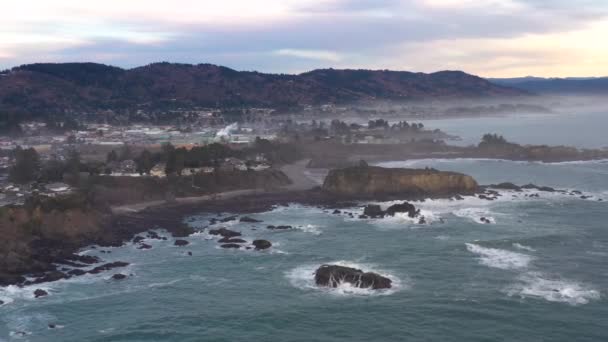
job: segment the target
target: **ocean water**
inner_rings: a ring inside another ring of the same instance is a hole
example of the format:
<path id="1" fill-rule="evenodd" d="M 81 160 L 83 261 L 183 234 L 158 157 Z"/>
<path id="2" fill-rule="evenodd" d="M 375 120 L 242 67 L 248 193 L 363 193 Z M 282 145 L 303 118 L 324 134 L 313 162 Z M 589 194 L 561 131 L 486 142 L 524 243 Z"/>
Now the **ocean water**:
<path id="1" fill-rule="evenodd" d="M 558 110 L 554 113 L 548 114 L 522 114 L 507 116 L 500 116 L 473 118 L 463 118 L 432 120 L 423 120 L 424 125 L 433 129 L 438 128 L 453 135 L 460 136 L 461 141 L 450 141 L 450 144 L 466 146 L 478 144 L 485 133 L 495 133 L 503 135 L 510 141 L 525 144 L 567 145 L 582 148 L 601 148 L 608 147 L 605 131 L 608 126 L 608 119 L 607 110 L 593 110 L 571 111 L 567 109 Z"/>
<path id="2" fill-rule="evenodd" d="M 219 249 L 215 239 L 202 232 L 187 238 L 191 245 L 176 248 L 171 241 L 149 240 L 152 250 L 139 250 L 131 244 L 115 248 L 84 249 L 81 253 L 97 255 L 107 261 L 129 261 L 130 267 L 27 288 L 0 288 L 0 326 L 0 341 L 412 341 L 608 341 L 608 161 L 543 164 L 475 159 L 398 161 L 381 164 L 388 167 L 432 167 L 469 173 L 483 184 L 511 181 L 520 184 L 533 183 L 582 192 L 586 196 L 528 191 L 521 193 L 503 191 L 496 202 L 467 197 L 463 200 L 427 200 L 418 204 L 428 224 L 421 225 L 405 216 L 371 220 L 354 219 L 345 214 L 335 215 L 329 210 L 296 204 L 249 216 L 265 221 L 255 224 L 232 222 L 223 225 L 242 232 L 245 240 L 269 239 L 274 247 L 265 251 Z M 333 290 L 315 287 L 313 270 L 325 263 L 337 263 L 383 274 L 393 280 L 393 288 L 381 291 L 362 290 L 343 285 Z M 193 227 L 204 227 L 215 214 L 200 214 L 185 219 Z M 293 230 L 271 232 L 266 225 L 292 224 Z M 37 287 L 49 291 L 48 297 L 34 299 L 32 293 Z M 109 278 L 118 272 L 130 275 L 126 280 L 114 281 Z M 344 210 L 356 215 L 363 210 L 359 205 Z M 394 202 L 381 202 L 386 207 Z"/>

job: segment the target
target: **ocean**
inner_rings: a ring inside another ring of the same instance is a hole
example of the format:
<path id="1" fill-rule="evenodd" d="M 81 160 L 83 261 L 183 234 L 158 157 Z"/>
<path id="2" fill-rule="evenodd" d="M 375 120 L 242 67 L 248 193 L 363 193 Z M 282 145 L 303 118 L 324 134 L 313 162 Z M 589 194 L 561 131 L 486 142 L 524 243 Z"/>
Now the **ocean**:
<path id="1" fill-rule="evenodd" d="M 265 251 L 219 249 L 216 238 L 200 232 L 189 237 L 187 247 L 174 247 L 172 239 L 146 241 L 154 248 L 140 251 L 132 244 L 114 248 L 87 248 L 81 253 L 97 255 L 107 261 L 123 260 L 132 263 L 123 269 L 25 288 L 9 287 L 0 289 L 0 332 L 1 341 L 293 341 L 608 341 L 608 161 L 578 162 L 549 164 L 477 159 L 442 160 L 394 161 L 380 164 L 387 167 L 429 167 L 472 174 L 482 185 L 510 181 L 521 185 L 529 183 L 569 190 L 567 194 L 528 190 L 521 192 L 500 190 L 501 196 L 494 202 L 466 196 L 463 200 L 427 200 L 415 203 L 428 223 L 422 224 L 405 216 L 365 220 L 351 217 L 343 212 L 361 213 L 363 202 L 334 215 L 332 210 L 295 204 L 248 216 L 259 219 L 261 223 L 228 222 L 221 225 L 242 232 L 245 240 L 268 239 L 274 246 Z M 315 287 L 312 273 L 321 264 L 339 264 L 376 272 L 392 279 L 394 287 L 387 290 L 363 290 L 344 285 L 334 289 Z M 200 214 L 185 219 L 193 227 L 203 227 L 218 214 Z M 592 134 L 581 146 L 608 144 Z M 36 287 L 49 291 L 48 297 L 34 299 L 32 293 Z M 267 229 L 266 225 L 292 225 L 294 229 L 280 231 Z M 130 276 L 117 282 L 109 278 L 117 271 Z M 568 135 L 552 139 L 568 144 Z M 531 141 L 537 129 L 527 129 Z M 478 133 L 474 124 L 468 137 Z M 384 207 L 397 202 L 379 202 Z M 524 131 L 529 127 L 522 123 L 520 129 Z M 582 194 L 569 194 L 575 189 Z"/>

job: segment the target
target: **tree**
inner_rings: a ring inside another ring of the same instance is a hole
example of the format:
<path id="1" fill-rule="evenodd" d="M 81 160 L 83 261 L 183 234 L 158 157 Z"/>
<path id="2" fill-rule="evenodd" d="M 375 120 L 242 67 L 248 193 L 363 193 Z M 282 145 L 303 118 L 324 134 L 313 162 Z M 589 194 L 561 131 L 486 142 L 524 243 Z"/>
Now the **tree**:
<path id="1" fill-rule="evenodd" d="M 170 150 L 169 149 L 166 161 L 165 169 L 165 173 L 168 175 L 172 174 L 181 175 L 185 166 L 186 154 L 187 152 L 185 148 L 176 149 Z"/>
<path id="2" fill-rule="evenodd" d="M 31 148 L 25 149 L 25 150 L 18 146 L 14 151 L 15 164 L 9 169 L 9 179 L 13 182 L 22 184 L 36 180 L 38 178 L 40 171 L 40 159 L 38 154 L 35 149 Z"/>
<path id="3" fill-rule="evenodd" d="M 113 150 L 107 154 L 106 161 L 108 163 L 116 162 L 118 160 L 118 156 L 115 150 Z"/>
<path id="4" fill-rule="evenodd" d="M 145 174 L 149 174 L 151 169 L 153 168 L 154 164 L 152 153 L 150 152 L 146 149 L 144 149 L 141 153 L 135 160 L 137 172 L 142 175 Z"/>
<path id="5" fill-rule="evenodd" d="M 132 152 L 130 146 L 125 144 L 121 149 L 120 151 L 118 160 L 123 161 L 132 159 Z"/>
<path id="6" fill-rule="evenodd" d="M 69 151 L 69 155 L 66 161 L 66 169 L 65 171 L 69 176 L 75 183 L 79 182 L 81 165 L 80 156 L 80 154 L 75 150 Z"/>

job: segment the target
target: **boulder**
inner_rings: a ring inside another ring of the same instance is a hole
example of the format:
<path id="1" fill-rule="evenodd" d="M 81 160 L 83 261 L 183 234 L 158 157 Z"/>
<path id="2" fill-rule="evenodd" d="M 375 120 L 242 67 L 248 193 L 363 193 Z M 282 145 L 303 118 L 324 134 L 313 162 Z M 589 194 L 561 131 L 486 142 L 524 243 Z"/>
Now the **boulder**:
<path id="1" fill-rule="evenodd" d="M 138 236 L 134 237 L 132 241 L 134 244 L 142 242 L 142 241 L 146 239 L 145 238 L 141 236 Z"/>
<path id="2" fill-rule="evenodd" d="M 235 221 L 237 218 L 237 216 L 231 216 L 220 220 L 220 222 L 226 223 L 225 222 Z"/>
<path id="3" fill-rule="evenodd" d="M 4 304 L 4 301 L 0 300 L 0 306 Z"/>
<path id="4" fill-rule="evenodd" d="M 246 216 L 239 219 L 240 222 L 253 223 L 259 223 L 264 221 L 254 219 Z"/>
<path id="5" fill-rule="evenodd" d="M 364 272 L 358 269 L 336 265 L 321 265 L 315 272 L 315 283 L 319 286 L 332 287 L 336 287 L 343 283 L 349 283 L 354 286 L 360 288 L 382 289 L 391 288 L 391 280 L 375 273 L 369 272 Z"/>
<path id="6" fill-rule="evenodd" d="M 375 218 L 379 218 L 384 217 L 385 212 L 381 209 L 380 205 L 366 205 L 364 209 L 363 215 L 368 217 Z"/>
<path id="7" fill-rule="evenodd" d="M 147 238 L 153 239 L 157 239 L 160 240 L 161 238 L 156 232 L 152 231 L 148 231 L 147 234 Z"/>
<path id="8" fill-rule="evenodd" d="M 337 215 L 337 214 L 341 214 L 341 211 L 337 209 L 335 209 L 332 214 Z"/>
<path id="9" fill-rule="evenodd" d="M 109 263 L 96 267 L 88 272 L 88 273 L 93 274 L 97 274 L 102 272 L 105 271 L 113 269 L 113 268 L 124 267 L 129 265 L 129 263 L 127 262 L 116 261 L 116 262 Z"/>
<path id="10" fill-rule="evenodd" d="M 278 226 L 271 225 L 267 226 L 267 229 L 276 230 L 283 230 L 292 229 L 293 227 L 289 225 L 280 225 Z"/>
<path id="11" fill-rule="evenodd" d="M 234 237 L 243 235 L 239 232 L 233 231 L 223 227 L 218 229 L 213 229 L 209 230 L 209 234 L 214 235 L 219 235 L 225 237 Z"/>
<path id="12" fill-rule="evenodd" d="M 397 213 L 407 213 L 410 218 L 413 218 L 419 215 L 420 211 L 416 210 L 415 206 L 407 202 L 403 202 L 403 203 L 389 206 L 386 211 L 386 214 L 390 216 L 394 216 L 396 212 Z"/>
<path id="13" fill-rule="evenodd" d="M 66 260 L 75 261 L 86 264 L 92 264 L 99 263 L 101 260 L 97 257 L 89 255 L 80 255 L 74 254 L 65 258 Z"/>
<path id="14" fill-rule="evenodd" d="M 122 280 L 126 278 L 127 276 L 123 274 L 119 273 L 112 275 L 112 280 Z"/>
<path id="15" fill-rule="evenodd" d="M 43 276 L 35 279 L 35 280 L 30 283 L 33 284 L 37 284 L 57 281 L 63 279 L 68 279 L 70 275 L 67 275 L 59 271 L 52 271 L 47 273 Z"/>
<path id="16" fill-rule="evenodd" d="M 174 245 L 177 246 L 181 247 L 184 246 L 189 245 L 189 242 L 185 240 L 181 240 L 177 239 L 179 240 L 175 240 Z"/>
<path id="17" fill-rule="evenodd" d="M 72 276 L 80 276 L 85 274 L 88 272 L 78 269 L 75 269 L 68 271 L 68 274 Z"/>
<path id="18" fill-rule="evenodd" d="M 256 250 L 262 250 L 270 248 L 272 246 L 271 242 L 270 242 L 266 240 L 254 240 L 252 243 L 255 247 Z"/>
<path id="19" fill-rule="evenodd" d="M 35 299 L 36 298 L 37 298 L 49 295 L 48 294 L 48 292 L 44 290 L 40 289 L 36 289 L 34 292 Z"/>

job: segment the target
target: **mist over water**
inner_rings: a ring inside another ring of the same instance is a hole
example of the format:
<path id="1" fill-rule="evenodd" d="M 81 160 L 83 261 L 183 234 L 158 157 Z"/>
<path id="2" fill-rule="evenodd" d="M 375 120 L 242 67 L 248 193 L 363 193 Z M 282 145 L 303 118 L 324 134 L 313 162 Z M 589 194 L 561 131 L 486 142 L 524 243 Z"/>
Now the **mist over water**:
<path id="1" fill-rule="evenodd" d="M 201 233 L 188 238 L 192 245 L 178 249 L 169 241 L 146 241 L 154 246 L 145 252 L 130 245 L 111 249 L 111 254 L 99 254 L 99 249 L 83 251 L 110 260 L 123 260 L 133 263 L 119 272 L 133 275 L 121 282 L 109 281 L 110 274 L 90 275 L 42 285 L 51 295 L 38 301 L 31 296 L 33 288 L 0 288 L 0 299 L 8 303 L 0 307 L 0 340 L 59 341 L 239 341 L 261 340 L 292 341 L 500 341 L 608 341 L 606 328 L 608 284 L 608 163 L 602 161 L 550 164 L 468 159 L 400 161 L 381 164 L 390 167 L 431 167 L 468 173 L 484 184 L 511 181 L 518 184 L 533 183 L 582 192 L 590 198 L 532 190 L 521 193 L 501 191 L 502 196 L 494 202 L 466 196 L 463 201 L 437 200 L 414 203 L 430 221 L 423 225 L 403 216 L 363 221 L 314 207 L 292 205 L 249 216 L 265 221 L 259 224 L 231 222 L 228 228 L 242 232 L 245 240 L 260 238 L 273 241 L 273 248 L 263 252 L 218 249 L 216 241 Z M 397 285 L 392 290 L 377 293 L 345 287 L 329 290 L 315 287 L 311 272 L 324 263 L 339 263 L 386 275 Z M 514 119 L 492 129 L 488 124 L 496 119 L 460 119 L 462 133 L 446 131 L 471 137 L 488 132 L 503 133 L 519 143 L 540 136 L 562 143 L 570 143 L 558 129 L 542 129 L 535 119 Z M 581 146 L 608 145 L 598 134 L 578 134 Z M 192 226 L 203 227 L 213 215 L 203 214 L 186 219 Z M 585 125 L 607 127 L 604 116 L 593 114 Z M 283 223 L 296 227 L 290 231 L 271 231 L 264 227 Z M 342 210 L 358 214 L 363 208 L 355 206 Z M 476 126 L 477 120 L 488 120 L 484 127 Z M 454 123 L 435 121 L 437 127 Z M 62 328 L 49 329 L 47 324 L 56 324 Z M 538 192 L 539 198 L 524 196 Z M 492 223 L 482 223 L 481 216 Z M 512 138 L 508 132 L 519 132 Z"/>
<path id="2" fill-rule="evenodd" d="M 592 109 L 570 110 L 559 111 L 549 114 L 522 114 L 510 116 L 482 117 L 473 119 L 469 118 L 444 119 L 440 120 L 420 120 L 428 127 L 439 128 L 441 130 L 460 137 L 461 141 L 451 141 L 450 144 L 466 146 L 478 144 L 484 133 L 496 133 L 504 136 L 509 140 L 520 144 L 551 145 L 566 145 L 581 148 L 601 148 L 608 147 L 608 142 L 605 137 L 608 124 L 608 110 L 601 110 L 597 108 Z"/>

